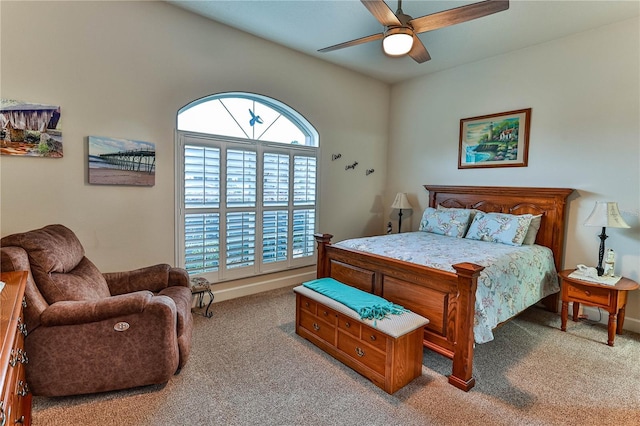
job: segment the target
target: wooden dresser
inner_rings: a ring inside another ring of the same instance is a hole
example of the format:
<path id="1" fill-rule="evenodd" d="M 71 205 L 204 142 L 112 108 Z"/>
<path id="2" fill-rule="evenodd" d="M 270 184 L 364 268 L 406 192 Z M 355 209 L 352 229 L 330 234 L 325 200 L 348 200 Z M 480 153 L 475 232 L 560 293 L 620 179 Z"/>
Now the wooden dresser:
<path id="1" fill-rule="evenodd" d="M 0 357 L 0 425 L 31 425 L 31 395 L 25 377 L 25 365 L 28 361 L 27 355 L 24 349 L 24 338 L 26 334 L 26 325 L 23 320 L 24 294 L 28 272 L 22 271 L 0 273 L 0 280 L 6 284 L 0 295 L 0 334 L 2 338 Z"/>

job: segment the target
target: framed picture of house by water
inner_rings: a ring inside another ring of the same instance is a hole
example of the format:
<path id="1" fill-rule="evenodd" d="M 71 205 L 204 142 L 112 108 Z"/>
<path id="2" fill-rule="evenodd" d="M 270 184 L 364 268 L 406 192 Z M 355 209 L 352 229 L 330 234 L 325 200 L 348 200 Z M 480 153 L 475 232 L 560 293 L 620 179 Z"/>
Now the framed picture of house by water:
<path id="1" fill-rule="evenodd" d="M 528 157 L 529 131 L 531 116 L 531 108 L 517 110 L 482 116 L 460 119 L 460 131 L 458 168 L 523 167 L 527 167 Z"/>
<path id="2" fill-rule="evenodd" d="M 90 184 L 111 185 L 153 186 L 155 182 L 156 159 L 155 150 L 155 144 L 148 142 L 104 137 L 88 136 L 88 179 Z"/>

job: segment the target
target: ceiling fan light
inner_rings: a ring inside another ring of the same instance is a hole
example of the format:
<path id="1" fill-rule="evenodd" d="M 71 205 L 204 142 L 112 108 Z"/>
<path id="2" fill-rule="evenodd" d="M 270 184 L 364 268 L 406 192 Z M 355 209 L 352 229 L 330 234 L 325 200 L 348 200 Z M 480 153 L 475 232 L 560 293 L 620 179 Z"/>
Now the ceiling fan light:
<path id="1" fill-rule="evenodd" d="M 396 30 L 405 30 L 403 29 L 399 28 L 390 30 L 385 36 L 383 40 L 383 49 L 386 54 L 392 56 L 399 56 L 407 54 L 411 50 L 413 43 L 413 35 L 405 31 L 393 31 Z"/>

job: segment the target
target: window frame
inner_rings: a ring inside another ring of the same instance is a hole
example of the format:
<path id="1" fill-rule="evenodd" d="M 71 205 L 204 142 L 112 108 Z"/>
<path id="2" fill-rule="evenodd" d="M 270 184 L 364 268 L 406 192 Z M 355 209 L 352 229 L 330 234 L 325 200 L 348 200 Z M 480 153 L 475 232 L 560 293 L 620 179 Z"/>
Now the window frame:
<path id="1" fill-rule="evenodd" d="M 293 241 L 294 211 L 309 209 L 314 210 L 314 232 L 318 225 L 320 206 L 319 198 L 320 188 L 320 152 L 318 135 L 314 128 L 294 110 L 279 102 L 259 95 L 241 94 L 240 97 L 260 102 L 278 111 L 285 118 L 295 123 L 305 134 L 307 138 L 304 145 L 247 139 L 182 130 L 175 130 L 175 181 L 176 185 L 175 216 L 175 264 L 185 268 L 185 216 L 190 213 L 210 213 L 214 210 L 218 211 L 220 229 L 219 248 L 226 247 L 226 213 L 231 212 L 248 211 L 255 212 L 255 238 L 254 263 L 250 266 L 227 268 L 226 259 L 221 250 L 217 271 L 189 274 L 193 276 L 203 276 L 211 282 L 221 282 L 315 265 L 317 256 L 315 244 L 311 256 L 293 257 Z M 220 208 L 185 208 L 185 149 L 186 145 L 204 146 L 220 149 Z M 255 207 L 227 208 L 226 203 L 226 157 L 228 149 L 240 149 L 254 151 L 257 159 L 256 172 L 256 200 Z M 285 206 L 266 206 L 263 197 L 264 171 L 264 153 L 270 153 L 289 156 L 289 200 Z M 286 209 L 289 220 L 287 224 L 288 254 L 286 261 L 263 262 L 263 215 L 265 211 L 282 211 Z M 316 166 L 314 203 L 296 204 L 293 196 L 294 190 L 294 158 L 301 155 L 315 158 Z M 180 109 L 178 114 L 191 107 L 207 101 L 216 99 L 221 95 L 213 95 L 195 101 Z M 221 96 L 229 97 L 228 93 Z"/>

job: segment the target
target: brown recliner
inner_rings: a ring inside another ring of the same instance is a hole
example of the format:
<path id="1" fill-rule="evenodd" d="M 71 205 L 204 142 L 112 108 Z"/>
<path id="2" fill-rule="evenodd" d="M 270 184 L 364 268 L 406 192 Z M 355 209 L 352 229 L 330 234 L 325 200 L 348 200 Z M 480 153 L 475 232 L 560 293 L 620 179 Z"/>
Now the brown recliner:
<path id="1" fill-rule="evenodd" d="M 28 361 L 26 368 L 27 383 L 34 395 L 57 396 L 92 393 L 165 383 L 184 366 L 189 356 L 192 332 L 191 295 L 188 275 L 185 270 L 162 264 L 127 272 L 102 274 L 87 258 L 80 242 L 71 230 L 61 225 L 50 225 L 40 229 L 4 237 L 1 241 L 1 271 L 26 270 L 30 272 L 25 293 L 26 304 L 24 315 L 28 333 L 24 343 Z"/>

